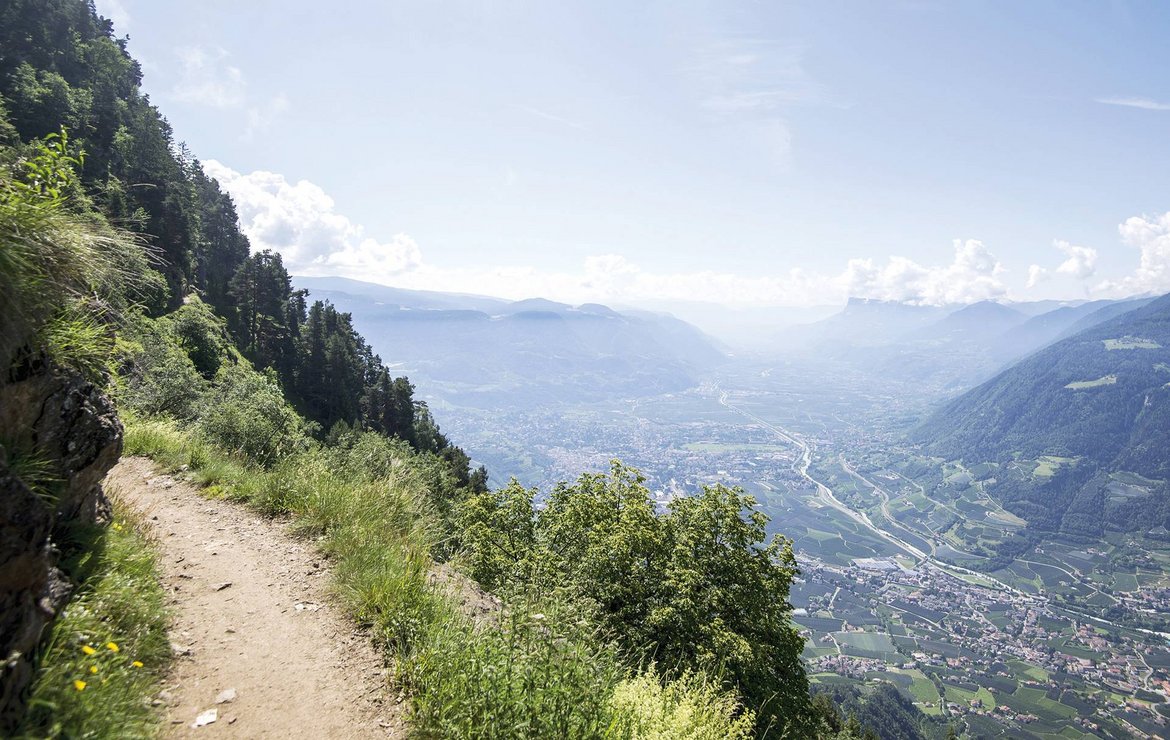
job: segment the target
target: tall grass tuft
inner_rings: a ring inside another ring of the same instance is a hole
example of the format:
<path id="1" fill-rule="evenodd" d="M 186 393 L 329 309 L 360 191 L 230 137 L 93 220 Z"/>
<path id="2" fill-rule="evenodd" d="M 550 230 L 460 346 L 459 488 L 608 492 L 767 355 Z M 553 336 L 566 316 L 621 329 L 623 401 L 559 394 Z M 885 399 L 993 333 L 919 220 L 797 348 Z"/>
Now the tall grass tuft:
<path id="1" fill-rule="evenodd" d="M 475 626 L 467 619 L 455 618 L 434 626 L 425 642 L 400 668 L 399 675 L 412 694 L 414 730 L 421 737 L 507 738 L 571 737 L 576 738 L 623 737 L 608 704 L 614 687 L 626 674 L 613 647 L 599 636 L 582 615 L 554 599 L 522 600 L 509 606 L 498 625 Z"/>
<path id="2" fill-rule="evenodd" d="M 18 161 L 15 171 L 0 171 L 0 289 L 0 370 L 7 370 L 20 349 L 30 342 L 40 348 L 64 350 L 62 364 L 78 361 L 92 369 L 94 349 L 102 345 L 90 325 L 75 315 L 62 324 L 46 327 L 63 312 L 87 304 L 90 298 L 132 294 L 139 283 L 150 279 L 142 268 L 147 260 L 145 248 L 131 236 L 110 230 L 98 217 L 71 211 L 69 193 L 76 189 L 73 170 L 82 156 L 71 151 L 65 130 L 35 143 L 26 157 Z"/>

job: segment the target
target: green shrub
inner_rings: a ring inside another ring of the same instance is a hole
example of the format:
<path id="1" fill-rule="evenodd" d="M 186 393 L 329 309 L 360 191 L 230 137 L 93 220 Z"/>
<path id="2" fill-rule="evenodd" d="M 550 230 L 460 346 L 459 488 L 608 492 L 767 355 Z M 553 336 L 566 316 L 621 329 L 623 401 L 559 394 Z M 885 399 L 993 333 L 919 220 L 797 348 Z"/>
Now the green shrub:
<path id="1" fill-rule="evenodd" d="M 177 343 L 186 353 L 193 366 L 203 378 L 210 379 L 214 377 L 222 365 L 231 355 L 231 344 L 228 336 L 225 322 L 214 314 L 212 309 L 195 296 L 189 296 L 182 306 L 162 319 L 168 326 Z"/>
<path id="2" fill-rule="evenodd" d="M 614 726 L 621 735 L 637 740 L 746 740 L 753 736 L 754 713 L 744 710 L 733 695 L 722 690 L 720 686 L 701 674 L 688 673 L 665 685 L 651 670 L 636 677 L 620 682 L 615 689 L 609 704 L 615 716 Z"/>
<path id="3" fill-rule="evenodd" d="M 259 373 L 242 365 L 224 365 L 217 373 L 208 397 L 202 401 L 196 426 L 199 432 L 213 443 L 266 467 L 274 464 L 283 457 L 308 448 L 309 440 L 306 424 L 285 399 L 279 385 L 273 376 Z"/>
<path id="4" fill-rule="evenodd" d="M 614 647 L 599 638 L 594 627 L 579 612 L 552 598 L 539 601 L 520 600 L 509 605 L 498 625 L 473 626 L 467 619 L 453 619 L 437 625 L 399 673 L 412 696 L 411 720 L 419 737 L 497 738 L 596 738 L 614 736 L 609 700 L 615 686 L 625 674 Z"/>
<path id="5" fill-rule="evenodd" d="M 121 407 L 148 416 L 166 414 L 178 419 L 189 420 L 194 418 L 211 384 L 201 374 L 174 334 L 169 323 L 137 314 L 128 318 L 117 341 L 116 351 L 122 356 L 122 365 L 115 394 Z"/>
<path id="6" fill-rule="evenodd" d="M 797 570 L 790 543 L 780 537 L 766 538 L 766 517 L 742 490 L 718 486 L 706 487 L 700 495 L 674 499 L 664 513 L 657 510 L 640 474 L 615 462 L 610 474 L 582 475 L 575 484 L 560 484 L 539 510 L 534 506 L 535 494 L 514 482 L 506 488 L 469 497 L 458 509 L 464 540 L 462 558 L 476 577 L 501 590 L 569 588 L 579 600 L 595 606 L 599 625 L 629 654 L 653 656 L 667 676 L 698 670 L 719 677 L 740 692 L 759 720 L 759 728 L 801 733 L 809 716 L 807 682 L 801 656 L 803 641 L 790 619 L 789 586 Z"/>

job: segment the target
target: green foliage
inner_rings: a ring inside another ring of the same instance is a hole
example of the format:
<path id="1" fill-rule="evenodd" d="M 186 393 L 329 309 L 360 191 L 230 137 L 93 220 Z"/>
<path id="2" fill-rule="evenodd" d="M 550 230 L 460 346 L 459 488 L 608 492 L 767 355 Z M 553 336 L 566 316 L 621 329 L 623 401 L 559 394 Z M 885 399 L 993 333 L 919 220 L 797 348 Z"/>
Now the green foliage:
<path id="1" fill-rule="evenodd" d="M 923 740 L 941 737 L 948 729 L 939 722 L 933 722 L 914 705 L 912 698 L 890 683 L 880 682 L 874 686 L 862 688 L 845 685 L 836 685 L 818 690 L 813 699 L 814 710 L 822 717 L 828 727 L 830 736 L 845 740 L 878 740 L 878 738 L 894 740 Z"/>
<path id="2" fill-rule="evenodd" d="M 273 368 L 284 378 L 291 379 L 297 344 L 300 317 L 291 286 L 291 280 L 279 254 L 266 250 L 249 257 L 240 264 L 230 281 L 229 294 L 234 301 L 235 309 L 231 316 L 233 332 L 237 338 L 244 353 L 261 368 Z"/>
<path id="3" fill-rule="evenodd" d="M 178 419 L 189 420 L 196 416 L 199 404 L 209 389 L 209 381 L 202 376 L 169 323 L 137 316 L 126 323 L 118 340 L 117 352 L 123 357 L 116 394 L 122 408 L 148 415 L 166 414 Z"/>
<path id="4" fill-rule="evenodd" d="M 66 306 L 42 328 L 41 336 L 46 352 L 59 364 L 76 369 L 92 381 L 101 383 L 111 373 L 110 364 L 114 355 L 114 335 L 111 327 L 95 318 L 101 311 L 87 311 L 78 303 L 71 303 Z"/>
<path id="5" fill-rule="evenodd" d="M 78 369 L 95 380 L 108 373 L 113 347 L 111 324 L 118 319 L 117 312 L 151 289 L 146 268 L 148 257 L 142 245 L 127 235 L 110 230 L 99 218 L 87 212 L 88 202 L 78 189 L 74 171 L 84 159 L 71 149 L 67 133 L 63 129 L 25 147 L 7 168 L 0 168 L 0 322 L 0 367 L 6 370 L 20 351 L 46 351 L 59 364 Z"/>
<path id="6" fill-rule="evenodd" d="M 148 700 L 167 671 L 171 653 L 166 633 L 165 595 L 157 580 L 153 550 L 127 511 L 116 504 L 114 524 L 107 528 L 93 528 L 76 533 L 77 540 L 69 544 L 64 569 L 79 583 L 77 595 L 54 624 L 44 647 L 25 719 L 17 734 L 22 737 L 53 738 L 99 737 L 148 738 L 159 734 L 158 718 Z"/>
<path id="7" fill-rule="evenodd" d="M 226 331 L 223 320 L 214 315 L 210 308 L 196 297 L 192 296 L 180 308 L 168 315 L 166 319 L 179 345 L 187 354 L 192 364 L 202 377 L 209 379 L 213 378 L 223 363 L 231 358 L 231 343 Z"/>
<path id="8" fill-rule="evenodd" d="M 514 478 L 506 488 L 470 497 L 458 511 L 463 538 L 462 564 L 473 578 L 487 589 L 497 591 L 510 584 L 526 582 L 529 577 L 527 570 L 531 566 L 530 554 L 536 549 L 534 509 L 535 489 L 524 489 Z"/>
<path id="9" fill-rule="evenodd" d="M 615 725 L 621 729 L 621 735 L 640 740 L 746 740 L 753 737 L 754 713 L 742 709 L 733 697 L 701 674 L 684 674 L 675 680 L 664 684 L 651 673 L 645 674 L 619 682 L 609 702 L 615 717 Z"/>
<path id="10" fill-rule="evenodd" d="M 217 374 L 208 397 L 202 400 L 196 428 L 212 442 L 264 466 L 271 466 L 281 459 L 309 446 L 308 429 L 292 407 L 287 403 L 275 378 L 252 370 L 241 365 L 224 365 Z"/>
<path id="11" fill-rule="evenodd" d="M 68 154 L 64 131 L 35 145 L 28 156 L 17 161 L 16 171 L 0 171 L 0 282 L 0 367 L 6 370 L 17 350 L 36 336 L 48 322 L 90 288 L 93 276 L 111 268 L 104 254 L 107 239 L 83 220 L 67 211 L 62 194 L 72 180 L 72 166 L 77 160 Z"/>
<path id="12" fill-rule="evenodd" d="M 257 372 L 232 349 L 220 319 L 204 303 L 194 299 L 176 311 L 154 320 L 140 315 L 126 325 L 125 339 L 119 345 L 124 357 L 118 397 L 124 407 L 149 417 L 162 414 L 194 422 L 194 428 L 206 439 L 260 465 L 269 466 L 309 445 L 311 428 L 287 402 L 273 374 Z"/>
<path id="13" fill-rule="evenodd" d="M 41 199 L 46 202 L 59 204 L 74 181 L 74 169 L 80 167 L 84 161 L 84 152 L 72 152 L 68 143 L 68 133 L 63 126 L 59 132 L 48 133 L 41 140 L 31 155 L 20 162 L 23 170 L 23 177 L 12 182 L 11 187 L 18 193 L 30 200 Z"/>
<path id="14" fill-rule="evenodd" d="M 763 727 L 799 732 L 808 718 L 807 682 L 800 656 L 804 644 L 790 620 L 789 585 L 797 571 L 789 542 L 776 538 L 766 543 L 765 518 L 749 495 L 721 486 L 709 487 L 699 496 L 675 499 L 664 514 L 657 512 L 640 475 L 615 462 L 610 475 L 583 475 L 574 485 L 559 485 L 542 509 L 533 508 L 534 493 L 516 484 L 469 498 L 458 510 L 464 534 L 464 558 L 474 576 L 500 589 L 551 590 L 561 586 L 596 609 L 598 622 L 628 653 L 652 656 L 667 674 L 699 670 L 721 675 L 741 692 Z"/>
<path id="15" fill-rule="evenodd" d="M 627 737 L 624 733 L 611 732 L 613 717 L 607 701 L 624 674 L 613 648 L 596 638 L 593 627 L 574 609 L 558 601 L 545 599 L 541 602 L 521 601 L 511 604 L 500 624 L 478 629 L 465 620 L 454 619 L 435 628 L 402 671 L 406 686 L 416 693 L 413 716 L 418 734 L 424 737 L 497 738 L 574 738 Z"/>
<path id="16" fill-rule="evenodd" d="M 0 440 L 0 462 L 34 494 L 55 504 L 62 481 L 55 472 L 52 463 L 34 449 L 29 449 L 27 444 L 13 444 L 7 440 Z"/>

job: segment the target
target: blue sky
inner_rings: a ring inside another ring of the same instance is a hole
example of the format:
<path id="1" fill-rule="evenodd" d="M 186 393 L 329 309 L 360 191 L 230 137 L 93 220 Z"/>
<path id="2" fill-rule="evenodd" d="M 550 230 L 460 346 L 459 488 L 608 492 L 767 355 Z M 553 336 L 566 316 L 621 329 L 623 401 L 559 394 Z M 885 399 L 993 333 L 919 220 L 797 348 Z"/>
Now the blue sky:
<path id="1" fill-rule="evenodd" d="M 839 304 L 848 295 L 937 303 L 985 299 L 1080 298 L 1170 290 L 1170 5 L 1160 2 L 679 2 L 369 2 L 97 0 L 143 64 L 146 89 L 183 139 L 236 197 L 253 245 L 279 248 L 295 272 L 344 275 L 410 287 L 623 303 L 706 300 L 737 305 Z"/>

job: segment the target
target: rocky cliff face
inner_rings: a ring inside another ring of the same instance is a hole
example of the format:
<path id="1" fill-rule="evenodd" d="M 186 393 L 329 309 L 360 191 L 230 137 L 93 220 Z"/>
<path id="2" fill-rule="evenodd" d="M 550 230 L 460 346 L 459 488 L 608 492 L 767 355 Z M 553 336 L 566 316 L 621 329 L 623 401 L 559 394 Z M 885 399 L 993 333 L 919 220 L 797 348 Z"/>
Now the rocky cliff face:
<path id="1" fill-rule="evenodd" d="M 22 712 L 24 695 L 34 673 L 33 657 L 46 629 L 67 601 L 72 587 L 56 566 L 57 552 L 55 545 L 72 524 L 98 522 L 108 515 L 109 506 L 99 484 L 122 453 L 122 426 L 109 399 L 87 380 L 42 358 L 16 365 L 0 388 L 0 502 L 0 661 L 0 734 L 13 726 Z M 35 466 L 36 476 L 27 474 Z"/>

